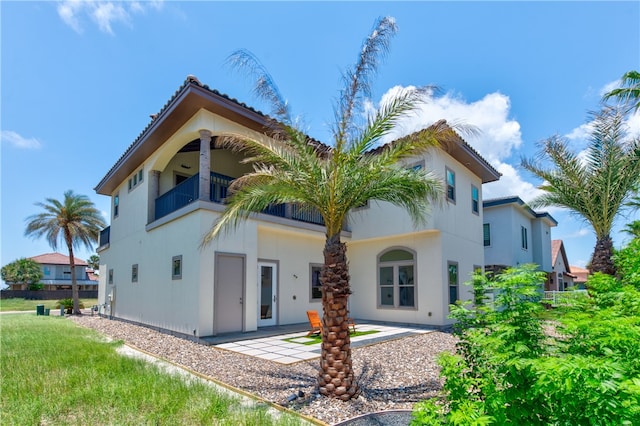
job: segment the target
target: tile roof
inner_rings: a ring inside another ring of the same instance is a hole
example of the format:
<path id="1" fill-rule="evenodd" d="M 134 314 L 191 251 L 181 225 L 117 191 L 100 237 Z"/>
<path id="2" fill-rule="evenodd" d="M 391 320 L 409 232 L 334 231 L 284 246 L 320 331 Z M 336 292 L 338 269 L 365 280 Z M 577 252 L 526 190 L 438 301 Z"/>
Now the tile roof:
<path id="1" fill-rule="evenodd" d="M 69 265 L 69 260 L 70 260 L 68 255 L 64 255 L 60 253 L 47 253 L 28 258 L 40 264 L 65 265 Z M 76 266 L 88 266 L 87 262 L 76 257 L 74 257 L 74 261 Z"/>
<path id="2" fill-rule="evenodd" d="M 277 123 L 272 117 L 206 85 L 201 83 L 195 76 L 189 75 L 160 110 L 157 114 L 150 114 L 151 120 L 115 163 L 94 189 L 99 193 L 110 195 L 110 191 L 115 189 L 115 184 L 109 184 L 110 180 L 115 177 L 118 171 L 135 153 L 140 148 L 145 139 L 149 137 L 178 106 L 184 99 L 193 94 L 207 99 L 198 103 L 198 107 L 202 108 L 201 104 L 205 102 L 233 110 L 231 113 L 245 117 L 265 129 L 273 128 Z M 500 173 L 492 166 L 472 147 L 461 137 L 456 133 L 458 144 L 445 150 L 455 157 L 463 157 L 460 161 L 467 165 L 469 159 L 476 163 L 474 172 L 483 178 L 483 183 L 499 180 Z M 145 159 L 139 159 L 120 174 L 122 179 L 132 173 Z M 331 149 L 328 145 L 309 137 L 309 142 L 317 146 L 320 151 Z"/>

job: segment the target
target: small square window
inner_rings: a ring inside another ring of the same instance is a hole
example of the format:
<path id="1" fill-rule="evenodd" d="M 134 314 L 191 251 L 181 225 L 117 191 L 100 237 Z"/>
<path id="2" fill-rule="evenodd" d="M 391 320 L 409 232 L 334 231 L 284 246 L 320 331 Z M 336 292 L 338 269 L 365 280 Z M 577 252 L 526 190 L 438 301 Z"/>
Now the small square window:
<path id="1" fill-rule="evenodd" d="M 138 282 L 138 264 L 133 264 L 132 267 L 131 281 L 134 282 Z"/>
<path id="2" fill-rule="evenodd" d="M 320 277 L 322 266 L 315 264 L 310 264 L 310 295 L 311 293 L 310 301 L 320 301 L 322 298 L 322 286 L 320 281 Z"/>
<path id="3" fill-rule="evenodd" d="M 113 269 L 109 269 L 108 274 L 108 284 L 113 284 L 114 282 L 114 271 Z"/>
<path id="4" fill-rule="evenodd" d="M 180 256 L 174 256 L 172 259 L 172 278 L 173 280 L 177 280 L 182 278 L 182 255 L 178 255 Z"/>

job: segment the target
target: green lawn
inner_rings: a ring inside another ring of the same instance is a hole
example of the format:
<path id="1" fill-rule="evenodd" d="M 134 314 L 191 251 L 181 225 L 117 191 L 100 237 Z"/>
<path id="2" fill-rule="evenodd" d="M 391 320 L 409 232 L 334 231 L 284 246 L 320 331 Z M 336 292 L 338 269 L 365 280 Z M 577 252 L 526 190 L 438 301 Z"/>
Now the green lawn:
<path id="1" fill-rule="evenodd" d="M 203 381 L 190 381 L 162 372 L 158 368 L 143 361 L 119 355 L 115 350 L 122 342 L 105 342 L 95 331 L 76 326 L 73 322 L 60 317 L 6 314 L 1 316 L 0 354 L 1 408 L 3 425 L 65 425 L 69 424 L 156 425 L 296 425 L 304 423 L 298 417 L 284 413 L 275 419 L 268 413 L 264 405 L 242 405 L 240 399 L 221 393 Z"/>
<path id="2" fill-rule="evenodd" d="M 28 300 L 20 298 L 13 298 L 9 299 L 4 299 L 0 300 L 0 312 L 11 311 L 36 311 L 36 306 L 42 304 L 47 308 L 52 310 L 56 308 L 57 303 L 59 299 L 53 300 Z M 98 304 L 97 299 L 79 299 L 84 304 L 85 308 L 89 308 L 94 305 Z"/>

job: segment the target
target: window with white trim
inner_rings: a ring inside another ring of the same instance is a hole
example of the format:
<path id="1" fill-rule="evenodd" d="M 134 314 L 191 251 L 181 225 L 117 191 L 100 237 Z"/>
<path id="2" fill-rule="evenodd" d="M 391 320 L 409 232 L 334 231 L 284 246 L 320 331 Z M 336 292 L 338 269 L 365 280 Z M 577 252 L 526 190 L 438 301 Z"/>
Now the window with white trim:
<path id="1" fill-rule="evenodd" d="M 521 246 L 523 250 L 528 250 L 528 241 L 527 228 L 523 226 L 521 226 Z"/>
<path id="2" fill-rule="evenodd" d="M 448 271 L 448 276 L 449 298 L 449 304 L 455 304 L 458 299 L 459 301 L 458 267 L 458 263 L 450 261 L 447 263 Z"/>
<path id="3" fill-rule="evenodd" d="M 113 217 L 116 218 L 118 217 L 119 213 L 119 193 L 116 193 L 113 197 Z"/>
<path id="4" fill-rule="evenodd" d="M 446 168 L 446 196 L 448 201 L 455 203 L 456 199 L 455 180 L 455 172 L 448 168 Z"/>
<path id="5" fill-rule="evenodd" d="M 489 223 L 485 223 L 484 225 L 483 223 L 483 243 L 485 247 L 490 246 L 491 246 L 491 230 L 490 225 Z"/>
<path id="6" fill-rule="evenodd" d="M 128 187 L 129 191 L 130 191 L 139 185 L 143 180 L 143 169 L 141 169 L 132 176 L 128 181 Z"/>
<path id="7" fill-rule="evenodd" d="M 473 185 L 471 185 L 471 200 L 472 212 L 475 214 L 479 214 L 479 191 L 477 187 Z"/>
<path id="8" fill-rule="evenodd" d="M 392 249 L 380 255 L 378 259 L 378 306 L 388 308 L 416 308 L 415 261 L 414 254 L 404 249 Z"/>
<path id="9" fill-rule="evenodd" d="M 178 280 L 182 278 L 182 255 L 177 255 L 179 256 L 173 256 L 172 259 L 172 279 L 174 280 Z"/>
<path id="10" fill-rule="evenodd" d="M 320 281 L 320 277 L 322 265 L 318 264 L 310 264 L 310 301 L 322 301 L 322 286 Z"/>

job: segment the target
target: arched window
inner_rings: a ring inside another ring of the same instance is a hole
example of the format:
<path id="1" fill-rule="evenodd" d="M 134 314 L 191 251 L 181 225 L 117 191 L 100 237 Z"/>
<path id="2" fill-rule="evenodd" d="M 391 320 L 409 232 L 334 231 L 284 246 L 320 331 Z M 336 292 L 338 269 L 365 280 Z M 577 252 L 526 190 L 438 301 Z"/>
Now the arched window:
<path id="1" fill-rule="evenodd" d="M 402 249 L 391 249 L 381 254 L 378 259 L 378 306 L 388 308 L 416 308 L 415 265 L 415 258 L 412 252 Z"/>

